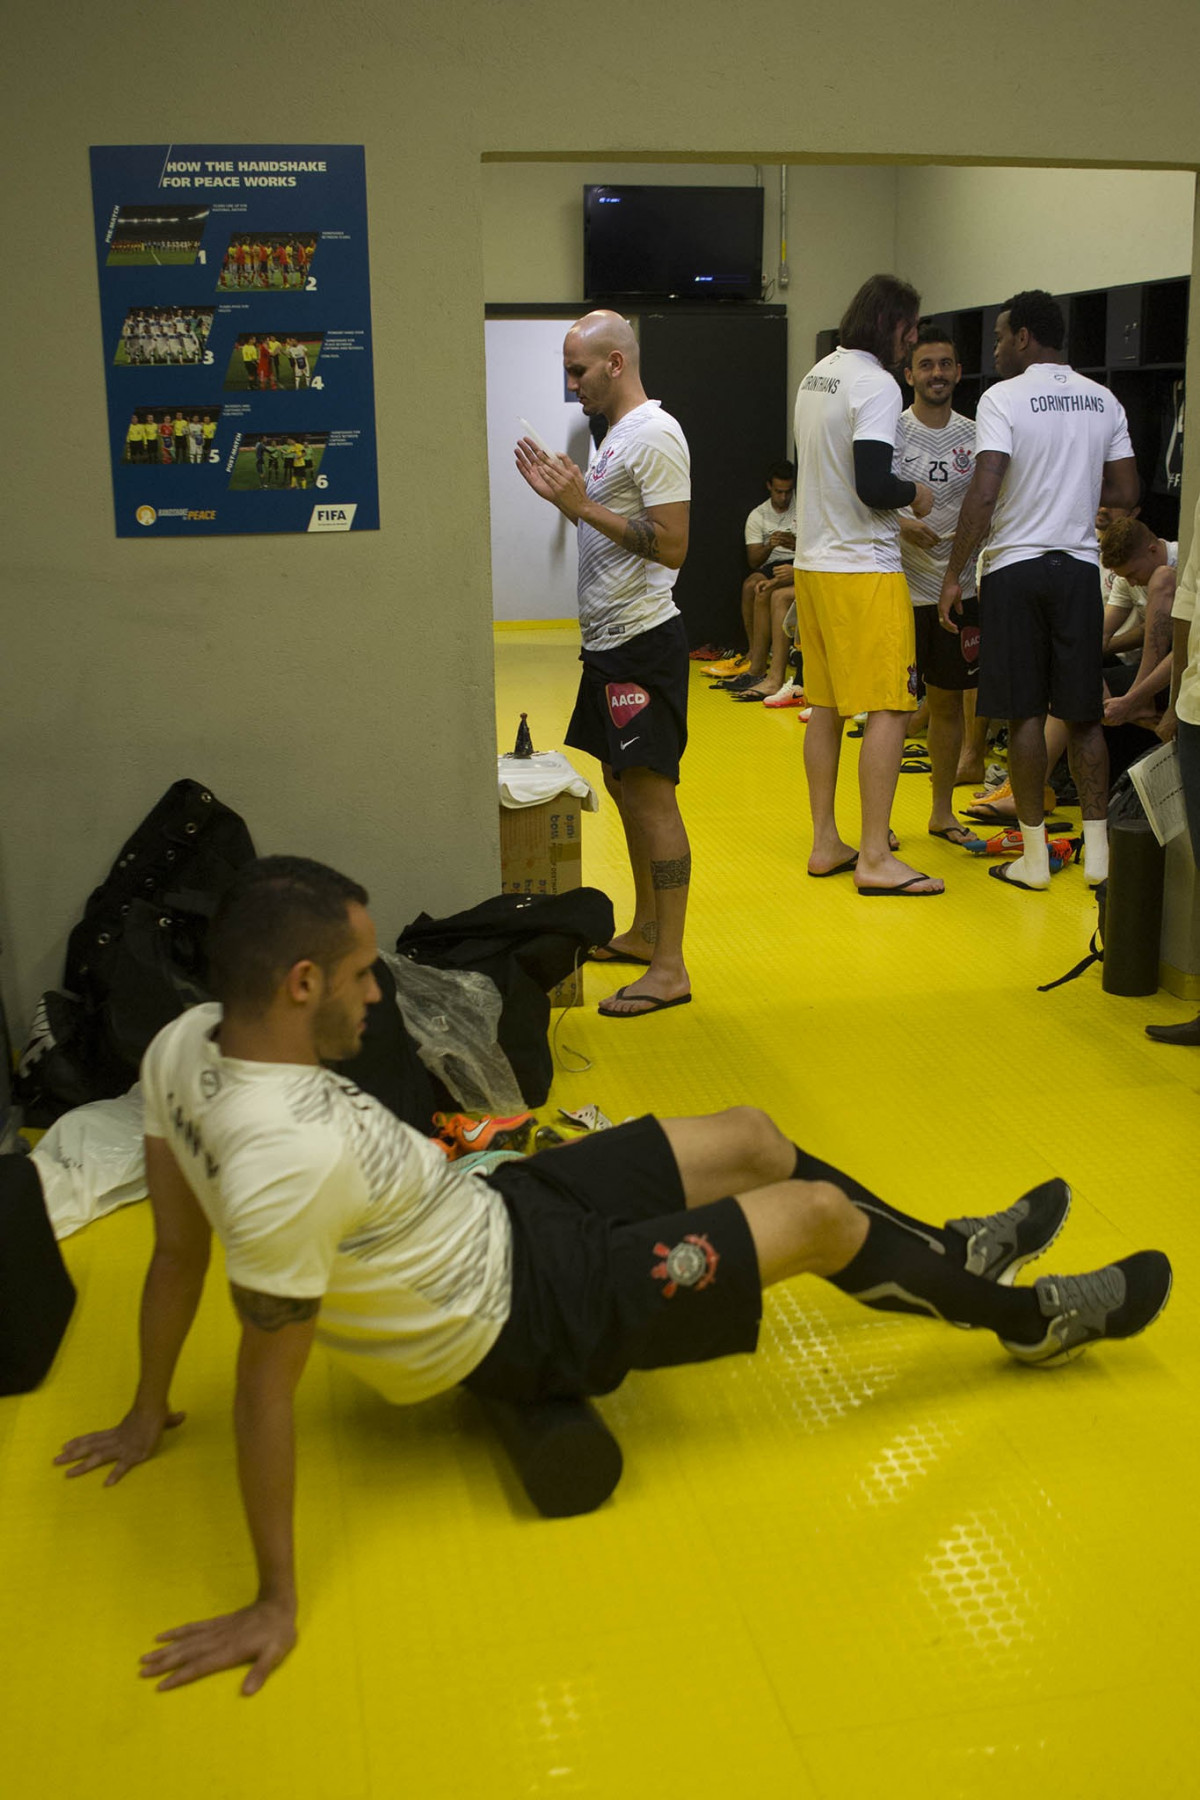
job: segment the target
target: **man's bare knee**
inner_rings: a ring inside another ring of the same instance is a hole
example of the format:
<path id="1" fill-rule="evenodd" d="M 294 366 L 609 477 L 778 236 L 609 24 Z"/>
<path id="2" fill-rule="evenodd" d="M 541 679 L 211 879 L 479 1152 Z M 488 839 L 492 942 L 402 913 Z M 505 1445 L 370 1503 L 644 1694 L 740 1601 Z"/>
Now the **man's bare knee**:
<path id="1" fill-rule="evenodd" d="M 721 1116 L 731 1133 L 736 1134 L 738 1152 L 744 1162 L 765 1180 L 778 1179 L 778 1167 L 781 1146 L 787 1145 L 788 1141 L 766 1112 L 753 1106 L 737 1106 L 726 1109 Z"/>
<path id="2" fill-rule="evenodd" d="M 801 1192 L 805 1231 L 812 1245 L 814 1272 L 825 1273 L 842 1268 L 858 1250 L 866 1234 L 868 1222 L 840 1187 L 820 1179 L 813 1182 L 802 1181 L 795 1184 Z"/>

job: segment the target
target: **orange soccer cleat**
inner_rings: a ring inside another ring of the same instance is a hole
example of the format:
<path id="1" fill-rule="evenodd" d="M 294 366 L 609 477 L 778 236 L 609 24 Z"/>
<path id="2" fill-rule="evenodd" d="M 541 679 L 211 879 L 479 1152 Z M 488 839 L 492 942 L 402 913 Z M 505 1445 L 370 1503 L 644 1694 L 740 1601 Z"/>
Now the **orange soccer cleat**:
<path id="1" fill-rule="evenodd" d="M 483 1151 L 507 1150 L 525 1151 L 535 1120 L 532 1111 L 501 1118 L 487 1116 L 480 1118 L 461 1113 L 455 1114 L 437 1113 L 432 1116 L 437 1132 L 436 1139 L 452 1159 Z"/>

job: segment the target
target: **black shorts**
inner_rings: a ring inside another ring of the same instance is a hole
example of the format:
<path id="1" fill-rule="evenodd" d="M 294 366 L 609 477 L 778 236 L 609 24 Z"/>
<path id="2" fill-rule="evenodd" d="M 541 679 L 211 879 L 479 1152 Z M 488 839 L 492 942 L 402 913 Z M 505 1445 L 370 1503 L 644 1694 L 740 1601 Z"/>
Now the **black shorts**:
<path id="1" fill-rule="evenodd" d="M 697 1362 L 756 1349 L 763 1296 L 755 1248 L 745 1213 L 733 1197 L 687 1210 L 674 1155 L 658 1121 L 648 1116 L 518 1162 L 505 1163 L 486 1179 L 504 1196 L 513 1231 L 513 1283 L 510 1315 L 487 1356 L 463 1383 L 470 1391 L 516 1401 L 605 1394 L 616 1388 L 629 1371 Z"/>
<path id="2" fill-rule="evenodd" d="M 981 665 L 978 714 L 991 718 L 1020 719 L 1050 713 L 1066 722 L 1089 723 L 1101 719 L 1103 708 L 1102 644 L 1104 608 L 1099 602 L 1096 566 L 1060 552 L 1051 552 L 985 574 L 980 589 Z"/>
<path id="3" fill-rule="evenodd" d="M 952 620 L 959 626 L 957 636 L 942 628 L 937 605 L 924 604 L 914 607 L 916 659 L 919 679 L 925 684 L 952 691 L 974 688 L 978 684 L 980 635 L 978 599 L 972 597 L 963 599 L 961 615 L 952 613 Z"/>
<path id="4" fill-rule="evenodd" d="M 789 550 L 774 561 L 765 562 L 755 569 L 749 571 L 746 580 L 755 580 L 763 578 L 773 581 L 782 575 L 786 570 L 790 573 L 792 569 L 794 552 Z"/>
<path id="5" fill-rule="evenodd" d="M 1182 785 L 1187 823 L 1193 858 L 1198 870 L 1200 870 L 1200 728 L 1180 719 L 1178 725 L 1177 740 L 1179 769 Z"/>
<path id="6" fill-rule="evenodd" d="M 677 615 L 649 631 L 632 636 L 622 644 L 603 651 L 584 649 L 579 654 L 583 667 L 574 711 L 565 735 L 565 744 L 596 757 L 618 775 L 626 768 L 645 767 L 678 783 L 681 758 L 687 742 L 687 704 L 690 667 L 687 637 L 682 617 Z"/>

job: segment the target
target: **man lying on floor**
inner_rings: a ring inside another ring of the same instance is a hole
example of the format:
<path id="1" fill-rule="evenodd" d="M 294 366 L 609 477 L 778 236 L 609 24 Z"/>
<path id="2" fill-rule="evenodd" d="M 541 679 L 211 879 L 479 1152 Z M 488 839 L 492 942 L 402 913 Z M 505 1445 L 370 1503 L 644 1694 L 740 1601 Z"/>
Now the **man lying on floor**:
<path id="1" fill-rule="evenodd" d="M 257 1597 L 240 1611 L 163 1633 L 140 1670 L 165 1689 L 250 1662 L 241 1691 L 254 1694 L 296 1643 L 293 1396 L 314 1339 L 393 1402 L 417 1402 L 455 1385 L 516 1401 L 611 1392 L 628 1372 L 755 1350 L 765 1286 L 811 1272 L 867 1305 L 993 1330 L 1009 1354 L 1032 1365 L 1061 1361 L 1095 1339 L 1132 1336 L 1158 1317 L 1170 1293 L 1171 1267 L 1162 1253 L 1146 1250 L 1087 1276 L 1042 1278 L 1027 1288 L 1008 1285 L 1017 1269 L 1050 1246 L 1067 1216 L 1069 1188 L 1050 1180 L 1001 1213 L 931 1226 L 908 1217 L 789 1142 L 761 1111 L 740 1106 L 712 1116 L 658 1121 L 651 1117 L 503 1166 L 486 1179 L 457 1172 L 441 1151 L 321 1062 L 354 1055 L 374 1000 L 375 936 L 363 888 L 315 862 L 273 856 L 248 865 L 225 895 L 210 931 L 210 982 L 224 1005 L 199 1005 L 162 1030 L 143 1059 L 147 1165 L 156 1241 L 141 1301 L 141 1374 L 131 1409 L 115 1428 L 72 1439 L 55 1459 L 76 1476 L 110 1463 L 109 1486 L 146 1458 L 183 1415 L 170 1409 L 170 1382 L 200 1298 L 214 1229 L 221 1240 L 241 1329 L 234 1411 L 240 1486 L 259 1573 Z"/>

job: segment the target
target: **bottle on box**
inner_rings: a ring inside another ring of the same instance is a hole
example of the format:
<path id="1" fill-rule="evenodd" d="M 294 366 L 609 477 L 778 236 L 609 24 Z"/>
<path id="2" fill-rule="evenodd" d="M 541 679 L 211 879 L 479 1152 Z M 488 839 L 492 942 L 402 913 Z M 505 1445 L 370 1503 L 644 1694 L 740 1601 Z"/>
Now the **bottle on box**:
<path id="1" fill-rule="evenodd" d="M 527 714 L 522 711 L 516 736 L 516 740 L 512 754 L 514 758 L 528 759 L 535 754 L 527 719 Z"/>

